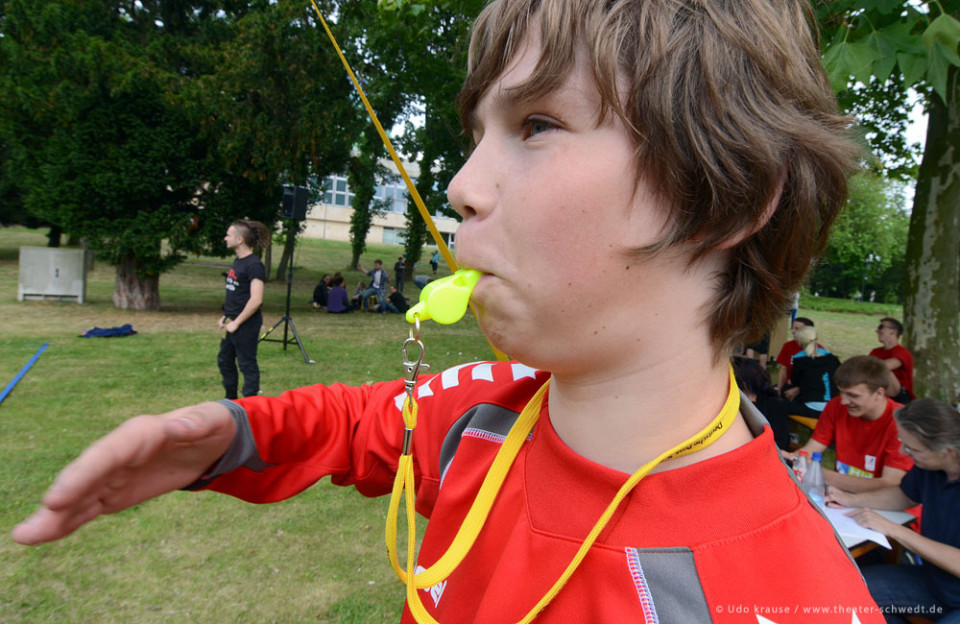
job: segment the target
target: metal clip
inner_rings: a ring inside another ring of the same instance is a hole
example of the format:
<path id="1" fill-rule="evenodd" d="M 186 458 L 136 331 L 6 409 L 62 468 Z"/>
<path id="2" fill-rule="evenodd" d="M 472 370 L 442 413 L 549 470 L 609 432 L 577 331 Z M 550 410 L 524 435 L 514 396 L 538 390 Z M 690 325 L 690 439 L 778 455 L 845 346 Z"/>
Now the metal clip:
<path id="1" fill-rule="evenodd" d="M 423 362 L 425 349 L 423 344 L 419 338 L 419 318 L 417 317 L 414 324 L 411 325 L 410 336 L 403 344 L 402 349 L 405 386 L 407 393 L 411 394 L 416 384 L 421 370 L 430 370 L 430 365 Z M 415 358 L 411 357 L 409 351 L 411 345 L 416 346 L 419 350 Z"/>
<path id="2" fill-rule="evenodd" d="M 429 370 L 430 366 L 423 362 L 424 354 L 424 348 L 422 343 L 418 340 L 414 338 L 408 338 L 403 345 L 403 365 L 405 384 L 408 392 L 412 391 L 416 384 L 421 370 Z M 415 358 L 411 358 L 409 354 L 409 349 L 411 345 L 415 345 L 419 350 Z"/>

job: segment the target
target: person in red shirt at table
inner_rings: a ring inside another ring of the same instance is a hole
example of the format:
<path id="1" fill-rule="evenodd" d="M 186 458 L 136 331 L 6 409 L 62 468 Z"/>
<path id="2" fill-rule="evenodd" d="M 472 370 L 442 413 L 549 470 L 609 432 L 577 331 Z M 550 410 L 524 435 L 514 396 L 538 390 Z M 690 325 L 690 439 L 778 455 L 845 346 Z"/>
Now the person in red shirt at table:
<path id="1" fill-rule="evenodd" d="M 915 465 L 899 485 L 864 493 L 854 494 L 830 488 L 825 499 L 831 506 L 856 508 L 849 513 L 859 524 L 895 539 L 923 560 L 923 565 L 875 565 L 862 567 L 863 574 L 872 595 L 883 610 L 888 624 L 907 624 L 906 616 L 912 614 L 930 617 L 943 624 L 960 622 L 960 523 L 955 522 L 960 509 L 960 414 L 950 405 L 936 399 L 920 398 L 895 413 L 902 451 L 914 459 Z M 920 532 L 893 522 L 876 513 L 873 509 L 901 511 L 922 503 L 922 520 Z"/>
<path id="2" fill-rule="evenodd" d="M 897 319 L 890 317 L 884 317 L 880 322 L 876 331 L 879 339 L 883 346 L 871 350 L 870 355 L 882 359 L 892 373 L 889 395 L 898 402 L 905 404 L 916 398 L 913 392 L 913 357 L 911 352 L 900 344 L 900 338 L 903 332 L 903 326 Z"/>
<path id="3" fill-rule="evenodd" d="M 898 485 L 906 473 L 913 465 L 912 460 L 901 452 L 893 412 L 903 406 L 885 396 L 890 374 L 883 362 L 871 356 L 857 356 L 847 360 L 836 371 L 835 382 L 841 394 L 828 402 L 809 441 L 801 448 L 810 454 L 824 451 L 833 443 L 836 448 L 836 470 L 824 470 L 825 484 L 850 492 L 860 492 Z M 794 459 L 798 453 L 783 453 L 789 459 Z"/>
<path id="4" fill-rule="evenodd" d="M 788 389 L 786 392 L 792 392 L 792 395 L 788 394 L 784 395 L 784 389 L 789 383 L 793 364 L 792 359 L 794 355 L 804 350 L 796 340 L 796 332 L 803 327 L 814 327 L 814 323 L 811 319 L 804 317 L 796 317 L 791 326 L 791 333 L 794 338 L 783 344 L 776 359 L 777 363 L 780 365 L 776 387 L 779 395 L 787 399 L 792 400 L 799 393 L 798 389 L 794 391 Z"/>

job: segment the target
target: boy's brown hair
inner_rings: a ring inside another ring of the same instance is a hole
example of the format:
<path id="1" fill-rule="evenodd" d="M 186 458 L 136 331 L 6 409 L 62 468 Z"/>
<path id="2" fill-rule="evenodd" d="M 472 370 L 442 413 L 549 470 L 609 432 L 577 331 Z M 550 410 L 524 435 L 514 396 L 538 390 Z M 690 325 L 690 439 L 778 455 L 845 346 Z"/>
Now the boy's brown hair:
<path id="1" fill-rule="evenodd" d="M 876 357 L 863 355 L 850 358 L 841 364 L 837 369 L 834 375 L 834 382 L 839 389 L 850 389 L 859 384 L 864 384 L 870 392 L 875 392 L 879 388 L 887 389 L 889 385 L 890 371 L 886 364 Z"/>
<path id="2" fill-rule="evenodd" d="M 610 113 L 624 120 L 636 147 L 637 181 L 644 180 L 669 204 L 672 223 L 660 242 L 634 251 L 641 256 L 683 246 L 694 262 L 716 247 L 750 234 L 731 248 L 731 262 L 717 284 L 717 293 L 708 315 L 711 338 L 721 356 L 733 345 L 758 338 L 787 309 L 790 296 L 798 288 L 814 256 L 824 248 L 828 228 L 846 199 L 847 179 L 857 153 L 849 138 L 849 121 L 838 114 L 836 102 L 820 62 L 808 0 L 495 0 L 478 16 L 471 44 L 468 75 L 457 101 L 466 131 L 480 99 L 517 56 L 529 29 L 539 27 L 541 41 L 547 42 L 531 80 L 519 88 L 521 99 L 533 99 L 562 85 L 579 54 L 586 54 L 603 101 L 598 124 Z"/>

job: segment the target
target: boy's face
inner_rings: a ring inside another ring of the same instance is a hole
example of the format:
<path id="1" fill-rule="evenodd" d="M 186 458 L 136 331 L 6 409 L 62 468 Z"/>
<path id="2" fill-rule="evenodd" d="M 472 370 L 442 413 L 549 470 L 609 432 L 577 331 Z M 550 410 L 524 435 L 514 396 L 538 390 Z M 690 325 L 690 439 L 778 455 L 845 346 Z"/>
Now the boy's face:
<path id="1" fill-rule="evenodd" d="M 886 391 L 881 387 L 872 392 L 866 384 L 861 383 L 848 388 L 840 388 L 841 404 L 847 408 L 848 414 L 852 417 L 864 418 L 868 420 L 876 420 L 882 416 L 886 408 Z"/>
<path id="2" fill-rule="evenodd" d="M 643 324 L 645 312 L 627 302 L 643 294 L 650 307 L 667 295 L 684 298 L 682 284 L 686 262 L 676 254 L 665 254 L 638 262 L 627 252 L 659 240 L 666 212 L 637 178 L 634 148 L 622 123 L 609 114 L 601 125 L 596 124 L 601 100 L 585 62 L 580 59 L 565 82 L 555 91 L 528 102 L 511 99 L 511 87 L 525 83 L 535 66 L 541 46 L 530 36 L 518 57 L 484 95 L 472 115 L 473 153 L 448 187 L 448 200 L 464 219 L 457 234 L 457 260 L 483 274 L 473 293 L 483 330 L 498 348 L 535 366 L 556 368 L 555 362 L 583 356 L 585 346 L 593 357 L 623 344 L 622 330 Z"/>

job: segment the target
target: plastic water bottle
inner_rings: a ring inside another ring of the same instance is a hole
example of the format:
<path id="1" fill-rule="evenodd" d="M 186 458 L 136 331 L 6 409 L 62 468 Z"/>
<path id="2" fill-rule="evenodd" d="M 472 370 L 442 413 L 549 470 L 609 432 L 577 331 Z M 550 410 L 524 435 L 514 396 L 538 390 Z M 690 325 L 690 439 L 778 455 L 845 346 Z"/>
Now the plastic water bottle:
<path id="1" fill-rule="evenodd" d="M 825 496 L 825 483 L 821 464 L 822 458 L 822 453 L 814 451 L 810 465 L 807 467 L 801 482 L 801 490 L 805 492 L 812 500 L 821 506 L 824 506 Z"/>
<path id="2" fill-rule="evenodd" d="M 809 464 L 809 456 L 806 450 L 800 450 L 793 462 L 792 468 L 798 482 L 802 482 L 806 470 Z"/>

